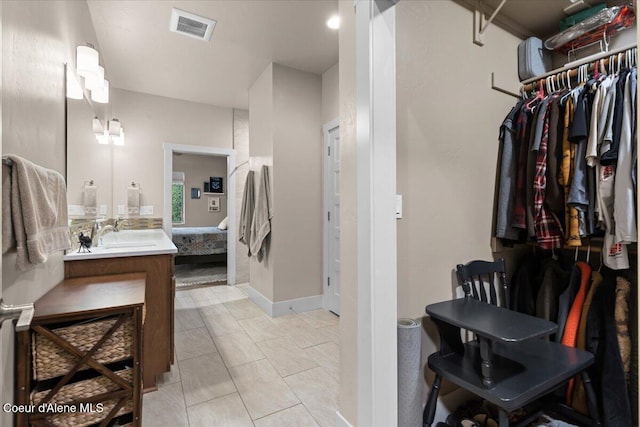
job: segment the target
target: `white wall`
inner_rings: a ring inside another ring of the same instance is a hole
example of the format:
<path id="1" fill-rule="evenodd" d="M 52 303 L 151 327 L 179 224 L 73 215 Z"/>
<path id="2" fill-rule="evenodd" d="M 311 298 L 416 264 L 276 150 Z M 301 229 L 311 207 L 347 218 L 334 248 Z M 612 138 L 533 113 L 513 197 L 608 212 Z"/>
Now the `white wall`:
<path id="1" fill-rule="evenodd" d="M 274 64 L 273 84 L 274 88 L 274 164 L 272 177 L 274 186 L 273 253 L 276 263 L 274 282 L 274 301 L 283 301 L 322 294 L 322 227 L 323 223 L 322 190 L 322 97 L 321 76 Z"/>
<path id="2" fill-rule="evenodd" d="M 498 151 L 498 130 L 505 116 L 515 103 L 517 99 L 490 89 L 490 73 L 495 72 L 504 86 L 518 88 L 517 63 L 517 46 L 520 40 L 497 27 L 490 27 L 485 34 L 485 45 L 480 47 L 472 43 L 471 32 L 472 12 L 452 2 L 400 2 L 397 6 L 397 117 L 398 193 L 403 194 L 403 219 L 398 221 L 398 317 L 423 318 L 425 305 L 452 298 L 455 265 L 475 259 L 492 259 L 491 237 Z M 436 334 L 430 321 L 424 317 L 423 322 L 428 333 L 423 338 L 423 348 L 425 356 L 435 351 Z M 426 367 L 427 376 L 432 372 Z"/>
<path id="3" fill-rule="evenodd" d="M 327 123 L 339 117 L 339 62 L 338 62 L 322 74 L 322 120 L 323 124 Z"/>
<path id="4" fill-rule="evenodd" d="M 86 3 L 77 1 L 2 1 L 2 154 L 18 154 L 43 166 L 64 172 L 65 117 L 64 62 L 75 64 L 75 46 L 89 42 L 98 45 Z M 2 256 L 2 292 L 4 300 L 11 304 L 33 302 L 60 281 L 63 277 L 62 253 L 51 256 L 47 262 L 21 274 L 15 270 L 15 252 Z M 2 403 L 13 401 L 14 336 L 9 322 L 1 329 L 2 341 L 0 348 Z M 12 426 L 12 416 L 0 411 L 0 426 Z"/>
<path id="5" fill-rule="evenodd" d="M 215 156 L 173 153 L 173 172 L 184 172 L 185 176 L 184 188 L 185 196 L 185 227 L 206 227 L 217 226 L 227 215 L 227 201 L 229 196 L 227 188 L 227 156 Z M 209 182 L 209 177 L 223 177 L 223 184 L 224 194 L 214 195 L 204 193 L 204 181 Z M 220 212 L 208 212 L 208 197 L 220 197 Z M 201 193 L 200 199 L 191 199 L 191 188 L 199 188 Z M 234 200 L 235 194 L 230 199 Z"/>

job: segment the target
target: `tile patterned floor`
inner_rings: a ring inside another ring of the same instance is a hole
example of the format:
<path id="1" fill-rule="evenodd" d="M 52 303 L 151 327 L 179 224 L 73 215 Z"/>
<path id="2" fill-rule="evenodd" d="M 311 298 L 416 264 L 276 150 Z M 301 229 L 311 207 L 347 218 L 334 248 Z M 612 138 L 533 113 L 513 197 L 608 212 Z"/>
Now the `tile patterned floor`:
<path id="1" fill-rule="evenodd" d="M 337 406 L 339 358 L 338 335 L 338 317 L 322 310 L 290 315 L 272 319 L 248 299 L 243 287 L 222 286 L 178 290 L 176 294 L 176 323 L 175 342 L 177 363 L 159 380 L 159 390 L 143 396 L 143 426 L 155 427 L 161 425 L 184 427 L 216 426 L 231 427 L 317 427 L 334 426 Z"/>

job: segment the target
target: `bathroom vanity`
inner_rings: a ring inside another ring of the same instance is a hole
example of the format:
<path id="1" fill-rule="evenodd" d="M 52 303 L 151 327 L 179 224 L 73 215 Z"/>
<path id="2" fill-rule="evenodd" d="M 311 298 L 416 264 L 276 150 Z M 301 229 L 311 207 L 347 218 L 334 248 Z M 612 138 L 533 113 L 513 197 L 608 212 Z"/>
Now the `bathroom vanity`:
<path id="1" fill-rule="evenodd" d="M 91 248 L 91 252 L 73 252 L 64 256 L 65 278 L 70 278 L 101 275 L 140 272 L 146 273 L 145 301 L 145 311 L 143 331 L 143 386 L 145 392 L 157 389 L 156 376 L 169 370 L 174 357 L 174 307 L 175 285 L 173 256 L 178 250 L 162 229 L 126 230 L 104 234 L 100 246 Z"/>

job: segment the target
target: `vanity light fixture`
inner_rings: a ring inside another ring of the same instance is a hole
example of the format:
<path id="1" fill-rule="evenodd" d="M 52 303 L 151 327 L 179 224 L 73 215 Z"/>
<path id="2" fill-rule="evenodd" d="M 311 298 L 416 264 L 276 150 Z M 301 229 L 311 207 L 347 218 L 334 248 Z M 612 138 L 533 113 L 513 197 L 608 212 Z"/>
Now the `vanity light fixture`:
<path id="1" fill-rule="evenodd" d="M 89 76 L 85 78 L 85 86 L 87 89 L 92 91 L 98 89 L 102 88 L 104 85 L 104 77 L 105 71 L 102 66 L 98 66 L 96 74 Z"/>
<path id="2" fill-rule="evenodd" d="M 92 121 L 92 130 L 93 132 L 96 136 L 101 135 L 104 133 L 104 128 L 101 122 L 96 115 Z"/>
<path id="3" fill-rule="evenodd" d="M 85 46 L 77 46 L 76 53 L 76 66 L 78 75 L 85 78 L 96 78 L 97 76 L 99 64 L 99 55 L 92 44 L 89 43 Z"/>
<path id="4" fill-rule="evenodd" d="M 111 140 L 114 145 L 123 146 L 124 144 L 124 131 L 118 119 L 114 118 L 108 122 L 108 130 Z"/>
<path id="5" fill-rule="evenodd" d="M 109 103 L 109 81 L 105 79 L 103 86 L 92 90 L 91 93 L 91 99 L 98 103 Z"/>
<path id="6" fill-rule="evenodd" d="M 98 144 L 104 145 L 109 144 L 110 137 L 107 130 L 106 130 L 100 135 L 96 135 L 96 137 Z"/>
<path id="7" fill-rule="evenodd" d="M 102 123 L 98 117 L 94 117 L 92 121 L 92 130 L 97 140 L 98 144 L 109 144 L 109 136 L 108 131 L 104 129 Z"/>

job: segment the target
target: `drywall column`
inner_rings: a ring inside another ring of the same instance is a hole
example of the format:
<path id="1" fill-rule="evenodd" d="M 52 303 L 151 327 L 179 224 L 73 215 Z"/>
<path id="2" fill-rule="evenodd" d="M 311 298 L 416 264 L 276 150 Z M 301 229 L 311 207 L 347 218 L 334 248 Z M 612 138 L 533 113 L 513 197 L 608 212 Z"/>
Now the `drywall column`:
<path id="1" fill-rule="evenodd" d="M 275 266 L 274 275 L 274 303 L 310 298 L 316 298 L 298 307 L 292 306 L 295 311 L 322 307 L 322 229 L 323 221 L 322 188 L 322 154 L 322 81 L 321 76 L 273 63 L 273 105 L 274 109 L 273 136 L 273 203 L 274 208 L 272 246 Z"/>
<path id="2" fill-rule="evenodd" d="M 269 313 L 276 316 L 290 313 L 289 306 L 296 312 L 321 307 L 322 298 L 322 84 L 320 76 L 275 64 L 271 64 L 249 89 L 250 118 L 250 168 L 256 172 L 257 185 L 262 165 L 270 166 L 271 198 L 273 214 L 267 255 L 261 263 L 254 256 L 250 260 L 251 287 L 260 294 L 258 303 Z"/>
<path id="3" fill-rule="evenodd" d="M 233 109 L 233 148 L 237 152 L 235 173 L 236 179 L 236 225 L 240 224 L 240 217 L 242 206 L 242 200 L 247 174 L 249 170 L 249 114 L 248 110 L 243 110 Z M 238 242 L 236 248 L 236 284 L 242 284 L 249 283 L 249 259 L 247 256 L 246 246 Z"/>

